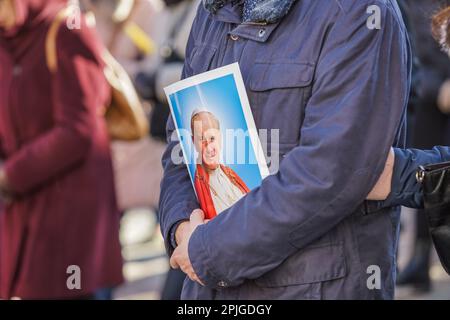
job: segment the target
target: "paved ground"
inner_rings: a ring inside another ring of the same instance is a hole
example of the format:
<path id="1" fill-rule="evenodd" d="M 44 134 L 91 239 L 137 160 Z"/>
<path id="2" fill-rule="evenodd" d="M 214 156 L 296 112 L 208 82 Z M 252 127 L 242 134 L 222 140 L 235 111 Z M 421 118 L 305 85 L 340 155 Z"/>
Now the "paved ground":
<path id="1" fill-rule="evenodd" d="M 124 220 L 121 237 L 124 244 L 123 254 L 126 261 L 124 272 L 128 282 L 116 290 L 114 295 L 115 299 L 152 300 L 158 300 L 163 286 L 168 268 L 168 261 L 166 256 L 162 239 L 158 230 L 151 236 L 150 230 L 156 230 L 156 222 L 153 214 L 143 210 L 138 210 L 127 214 Z M 430 300 L 434 299 L 445 300 L 450 300 L 450 278 L 444 271 L 435 257 L 435 264 L 431 270 L 431 274 L 433 281 L 433 292 L 426 294 L 419 294 L 411 290 L 411 288 L 397 288 L 397 299 L 421 299 Z M 408 257 L 412 236 L 410 232 L 406 232 L 402 237 L 400 246 L 403 250 L 404 254 L 400 257 L 400 267 L 405 264 L 409 257 Z M 406 229 L 411 229 L 411 222 L 408 218 L 403 222 Z M 407 217 L 411 215 L 404 215 Z"/>
<path id="2" fill-rule="evenodd" d="M 121 239 L 123 246 L 123 255 L 126 262 L 124 268 L 124 273 L 127 283 L 117 289 L 114 294 L 114 299 L 151 300 L 158 300 L 166 277 L 166 273 L 169 267 L 167 256 L 165 252 L 163 241 L 159 231 L 157 228 L 155 213 L 144 210 L 137 210 L 126 214 L 122 222 Z"/>

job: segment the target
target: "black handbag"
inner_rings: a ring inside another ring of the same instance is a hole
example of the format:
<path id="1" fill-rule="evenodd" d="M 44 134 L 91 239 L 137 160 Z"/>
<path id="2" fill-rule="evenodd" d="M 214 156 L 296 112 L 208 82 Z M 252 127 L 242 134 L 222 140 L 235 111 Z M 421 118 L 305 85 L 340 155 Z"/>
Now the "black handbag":
<path id="1" fill-rule="evenodd" d="M 424 204 L 431 236 L 441 262 L 446 272 L 450 275 L 450 162 L 446 162 L 427 166 L 421 166 L 417 173 L 417 181 L 423 185 Z"/>

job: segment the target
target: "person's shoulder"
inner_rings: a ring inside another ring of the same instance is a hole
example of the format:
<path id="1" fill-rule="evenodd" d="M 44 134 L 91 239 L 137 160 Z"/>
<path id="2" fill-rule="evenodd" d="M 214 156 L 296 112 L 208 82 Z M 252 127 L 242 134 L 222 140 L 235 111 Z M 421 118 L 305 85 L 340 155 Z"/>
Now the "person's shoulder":
<path id="1" fill-rule="evenodd" d="M 95 29 L 92 25 L 88 24 L 84 16 L 82 16 L 78 19 L 74 19 L 73 17 L 66 17 L 60 24 L 57 36 L 57 45 L 58 51 L 72 52 L 86 56 L 89 56 L 93 59 L 97 60 L 100 53 L 102 44 L 100 38 L 99 38 Z"/>
<path id="2" fill-rule="evenodd" d="M 58 35 L 61 40 L 69 39 L 72 41 L 76 41 L 86 43 L 93 41 L 97 41 L 95 29 L 92 25 L 88 24 L 86 19 L 83 15 L 79 18 L 74 19 L 74 18 L 69 16 L 62 21 L 59 27 Z"/>
<path id="3" fill-rule="evenodd" d="M 335 7 L 331 10 L 335 10 L 337 19 L 343 19 L 347 23 L 350 21 L 354 21 L 354 23 L 360 23 L 361 20 L 365 20 L 371 15 L 375 14 L 379 16 L 382 23 L 391 24 L 403 25 L 402 15 L 400 9 L 396 0 L 332 0 Z M 320 0 L 325 7 L 326 3 L 330 4 L 331 0 Z"/>
<path id="4" fill-rule="evenodd" d="M 370 14 L 377 13 L 382 18 L 389 16 L 390 17 L 394 17 L 398 20 L 401 15 L 397 0 L 315 0 L 311 3 L 320 7 L 322 13 L 328 12 L 337 18 L 350 19 L 354 20 L 356 23 L 360 23 L 358 17 L 360 18 Z"/>
<path id="5" fill-rule="evenodd" d="M 394 4 L 392 0 L 333 0 L 342 13 L 347 14 L 351 12 L 360 8 L 369 8 L 375 6 L 379 7 L 381 9 L 391 9 L 397 4 Z"/>
<path id="6" fill-rule="evenodd" d="M 196 12 L 193 25 L 195 25 L 195 22 L 198 21 L 203 21 L 209 19 L 211 14 L 204 6 L 203 3 L 203 1 L 200 1 L 197 3 L 190 4 L 195 8 L 192 8 L 192 9 L 197 11 Z"/>
<path id="7" fill-rule="evenodd" d="M 317 18 L 315 20 L 332 25 L 337 21 L 342 20 L 347 24 L 352 23 L 359 24 L 362 19 L 366 19 L 375 9 L 383 18 L 387 15 L 396 16 L 399 11 L 397 3 L 393 0 L 308 0 L 297 3 L 299 5 L 295 8 L 299 13 L 298 15 L 299 19 L 303 19 L 301 12 L 308 12 Z"/>

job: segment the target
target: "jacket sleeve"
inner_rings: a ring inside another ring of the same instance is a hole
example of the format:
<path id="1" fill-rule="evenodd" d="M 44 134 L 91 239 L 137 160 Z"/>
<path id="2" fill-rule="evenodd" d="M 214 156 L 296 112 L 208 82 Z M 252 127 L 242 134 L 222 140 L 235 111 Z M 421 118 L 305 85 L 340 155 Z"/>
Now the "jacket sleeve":
<path id="1" fill-rule="evenodd" d="M 426 150 L 408 149 L 404 150 L 395 148 L 395 161 L 391 187 L 391 192 L 387 200 L 383 202 L 383 207 L 397 206 L 400 205 L 412 208 L 423 208 L 423 199 L 422 186 L 416 179 L 416 173 L 419 167 L 437 163 L 450 161 L 450 147 L 436 147 L 431 150 Z"/>
<path id="2" fill-rule="evenodd" d="M 188 220 L 193 210 L 199 208 L 199 206 L 191 180 L 185 163 L 177 164 L 172 161 L 172 155 L 175 153 L 178 159 L 182 152 L 172 117 L 169 117 L 167 128 L 168 145 L 162 159 L 164 174 L 161 184 L 161 190 L 159 208 L 159 217 L 161 229 L 165 243 L 166 249 L 169 255 L 172 255 L 176 245 L 175 240 L 175 231 L 177 226 L 182 222 Z M 190 53 L 194 47 L 195 37 L 198 15 L 193 24 L 186 51 L 186 58 L 184 67 L 182 73 L 182 79 L 192 76 L 189 66 L 190 60 Z"/>
<path id="3" fill-rule="evenodd" d="M 26 144 L 16 153 L 6 160 L 5 167 L 7 176 L 13 191 L 19 194 L 27 193 L 56 177 L 69 171 L 83 161 L 90 149 L 92 132 L 97 129 L 98 108 L 104 105 L 106 94 L 106 84 L 101 67 L 93 51 L 86 43 L 88 37 L 81 35 L 86 29 L 70 30 L 62 26 L 57 36 L 58 60 L 58 69 L 52 77 L 53 124 L 52 130 L 42 134 Z"/>
<path id="4" fill-rule="evenodd" d="M 198 277 L 209 287 L 238 286 L 247 279 L 255 279 L 276 268 L 288 257 L 327 233 L 358 208 L 375 185 L 383 170 L 388 153 L 397 136 L 404 117 L 408 96 L 410 77 L 410 51 L 403 24 L 395 13 L 380 2 L 383 23 L 381 30 L 369 30 L 366 26 L 366 1 L 358 2 L 349 11 L 337 13 L 336 21 L 331 26 L 316 67 L 316 74 L 311 97 L 305 109 L 305 118 L 301 131 L 300 145 L 289 153 L 282 162 L 278 173 L 265 179 L 260 188 L 253 191 L 232 207 L 207 224 L 201 226 L 193 233 L 189 245 L 189 257 Z"/>

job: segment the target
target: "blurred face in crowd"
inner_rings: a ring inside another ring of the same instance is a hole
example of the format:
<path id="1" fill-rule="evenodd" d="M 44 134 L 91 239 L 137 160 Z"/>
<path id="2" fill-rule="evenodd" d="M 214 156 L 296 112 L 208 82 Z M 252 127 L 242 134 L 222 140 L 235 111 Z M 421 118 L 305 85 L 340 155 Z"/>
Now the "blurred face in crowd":
<path id="1" fill-rule="evenodd" d="M 219 121 L 209 112 L 200 112 L 193 117 L 191 125 L 192 127 L 194 144 L 197 151 L 202 156 L 202 165 L 208 170 L 214 170 L 218 168 L 220 164 L 220 157 L 222 145 L 222 140 Z"/>
<path id="2" fill-rule="evenodd" d="M 0 0 L 0 28 L 6 30 L 11 29 L 15 24 L 15 11 L 14 7 L 13 0 Z"/>

